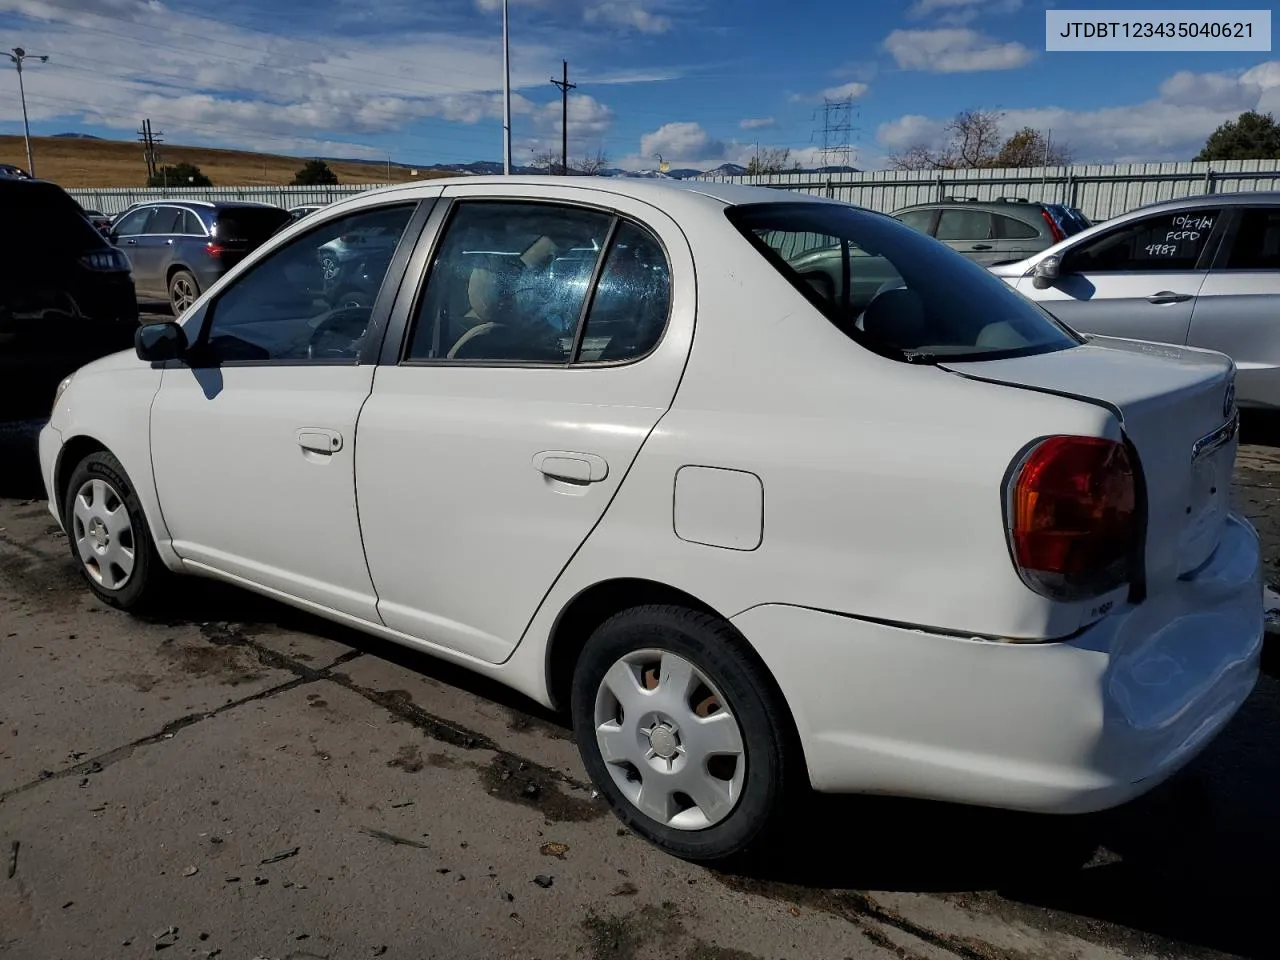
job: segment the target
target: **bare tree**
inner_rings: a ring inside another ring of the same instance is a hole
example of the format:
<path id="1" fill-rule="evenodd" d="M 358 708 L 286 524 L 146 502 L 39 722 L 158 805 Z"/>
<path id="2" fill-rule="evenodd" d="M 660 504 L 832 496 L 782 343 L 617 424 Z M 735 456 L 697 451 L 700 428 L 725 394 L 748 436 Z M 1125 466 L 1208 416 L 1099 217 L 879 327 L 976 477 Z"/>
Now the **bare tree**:
<path id="1" fill-rule="evenodd" d="M 890 155 L 888 161 L 890 168 L 895 170 L 916 171 L 943 168 L 942 155 L 934 152 L 924 145 L 914 145 L 899 153 Z"/>
<path id="2" fill-rule="evenodd" d="M 599 149 L 593 154 L 586 154 L 575 163 L 571 163 L 571 169 L 580 174 L 590 176 L 597 175 L 608 166 L 610 161 L 607 152 L 603 149 Z"/>
<path id="3" fill-rule="evenodd" d="M 532 166 L 552 175 L 560 175 L 563 170 L 560 154 L 545 148 L 543 151 L 534 153 L 532 160 Z"/>
<path id="4" fill-rule="evenodd" d="M 790 148 L 766 148 L 759 150 L 749 162 L 746 169 L 748 175 L 760 175 L 780 173 L 800 168 L 798 162 L 792 162 L 790 158 Z"/>
<path id="5" fill-rule="evenodd" d="M 967 110 L 956 115 L 945 128 L 951 140 L 946 152 L 952 168 L 966 169 L 992 166 L 1001 146 L 1000 123 L 1003 114 L 995 111 Z"/>
<path id="6" fill-rule="evenodd" d="M 1029 127 L 1024 127 L 1008 138 L 995 158 L 993 165 L 1004 168 L 1051 166 L 1065 165 L 1072 162 L 1072 155 L 1069 147 L 1065 144 L 1056 144 L 1039 131 Z"/>

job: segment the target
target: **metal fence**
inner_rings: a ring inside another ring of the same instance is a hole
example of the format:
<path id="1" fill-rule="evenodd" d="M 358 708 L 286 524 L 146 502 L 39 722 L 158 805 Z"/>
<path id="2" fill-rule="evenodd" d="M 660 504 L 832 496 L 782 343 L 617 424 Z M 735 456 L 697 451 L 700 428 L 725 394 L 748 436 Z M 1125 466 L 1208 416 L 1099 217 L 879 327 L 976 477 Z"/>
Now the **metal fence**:
<path id="1" fill-rule="evenodd" d="M 68 191 L 83 207 L 111 215 L 121 212 L 131 204 L 142 201 L 162 199 L 179 199 L 264 202 L 286 208 L 307 204 L 325 204 L 373 189 L 380 185 L 344 185 L 307 187 L 285 186 L 259 186 L 164 189 L 158 188 L 94 188 L 72 189 Z"/>
<path id="2" fill-rule="evenodd" d="M 988 200 L 1011 197 L 1076 206 L 1094 221 L 1108 219 L 1148 203 L 1208 193 L 1271 190 L 1280 190 L 1280 160 L 1235 161 L 1079 165 L 1039 168 L 920 171 L 881 171 L 852 174 L 820 174 L 804 173 L 727 177 L 701 177 L 696 179 L 767 186 L 784 190 L 823 195 L 887 213 L 917 203 L 932 202 L 954 196 Z"/>

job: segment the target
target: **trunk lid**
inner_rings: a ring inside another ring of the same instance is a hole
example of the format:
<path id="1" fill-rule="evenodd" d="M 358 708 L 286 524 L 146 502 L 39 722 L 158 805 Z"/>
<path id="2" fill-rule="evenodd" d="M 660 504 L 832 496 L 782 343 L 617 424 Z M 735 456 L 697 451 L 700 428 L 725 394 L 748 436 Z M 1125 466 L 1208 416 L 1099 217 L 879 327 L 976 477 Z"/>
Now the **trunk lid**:
<path id="1" fill-rule="evenodd" d="M 1091 336 L 1087 344 L 1067 350 L 1009 359 L 939 364 L 946 370 L 971 378 L 1076 398 L 1111 409 L 1138 455 L 1146 493 L 1145 581 L 1149 592 L 1155 592 L 1202 565 L 1216 549 L 1229 509 L 1230 488 L 1238 439 L 1238 414 L 1235 402 L 1235 366 L 1229 358 L 1213 352 L 1161 344 Z"/>

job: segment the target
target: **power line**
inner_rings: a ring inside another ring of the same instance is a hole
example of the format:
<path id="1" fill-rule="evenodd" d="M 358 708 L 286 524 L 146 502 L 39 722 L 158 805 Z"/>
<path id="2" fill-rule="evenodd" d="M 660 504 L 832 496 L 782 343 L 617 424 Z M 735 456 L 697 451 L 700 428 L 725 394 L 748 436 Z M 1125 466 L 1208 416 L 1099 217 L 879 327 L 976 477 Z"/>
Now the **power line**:
<path id="1" fill-rule="evenodd" d="M 551 83 L 560 89 L 562 102 L 562 164 L 561 175 L 568 175 L 568 155 L 567 144 L 568 140 L 567 127 L 567 114 L 568 90 L 577 88 L 577 84 L 568 83 L 567 61 L 562 60 L 562 79 L 551 78 Z"/>

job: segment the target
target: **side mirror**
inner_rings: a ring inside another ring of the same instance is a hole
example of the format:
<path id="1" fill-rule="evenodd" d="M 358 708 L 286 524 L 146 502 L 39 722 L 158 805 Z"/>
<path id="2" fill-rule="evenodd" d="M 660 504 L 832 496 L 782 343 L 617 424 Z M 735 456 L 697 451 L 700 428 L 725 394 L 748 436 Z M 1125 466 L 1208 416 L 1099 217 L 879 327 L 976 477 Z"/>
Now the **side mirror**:
<path id="1" fill-rule="evenodd" d="M 1040 261 L 1033 270 L 1033 286 L 1037 289 L 1044 289 L 1050 286 L 1059 279 L 1061 268 L 1061 259 L 1057 256 L 1050 256 Z"/>
<path id="2" fill-rule="evenodd" d="M 135 352 L 140 359 L 150 362 L 162 362 L 182 358 L 188 350 L 188 343 L 184 330 L 179 324 L 171 322 L 141 324 L 135 334 Z"/>

